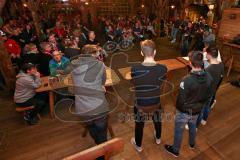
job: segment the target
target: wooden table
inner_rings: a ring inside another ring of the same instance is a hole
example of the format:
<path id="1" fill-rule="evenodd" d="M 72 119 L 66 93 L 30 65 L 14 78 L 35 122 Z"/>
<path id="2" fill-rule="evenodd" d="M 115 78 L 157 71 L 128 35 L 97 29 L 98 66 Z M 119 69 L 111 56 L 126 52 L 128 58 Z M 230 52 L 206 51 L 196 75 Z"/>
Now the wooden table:
<path id="1" fill-rule="evenodd" d="M 226 64 L 229 60 L 230 63 L 228 68 L 227 77 L 228 77 L 231 71 L 234 61 L 234 54 L 232 52 L 232 48 L 235 48 L 240 49 L 240 45 L 235 44 L 227 42 L 223 42 L 222 47 L 227 46 L 229 47 L 229 52 L 230 56 L 225 62 Z"/>
<path id="2" fill-rule="evenodd" d="M 187 58 L 183 57 L 177 57 L 176 59 L 181 62 L 187 66 L 190 66 L 189 60 Z"/>
<path id="3" fill-rule="evenodd" d="M 51 118 L 54 118 L 54 99 L 55 95 L 54 94 L 54 90 L 69 87 L 73 87 L 72 79 L 70 75 L 68 75 L 62 80 L 64 81 L 55 81 L 54 83 L 50 84 L 49 79 L 51 79 L 51 77 L 49 76 L 45 77 L 41 77 L 42 85 L 37 90 L 36 88 L 36 92 L 48 92 L 49 94 L 49 100 L 50 114 Z M 106 70 L 106 81 L 105 86 L 112 86 L 120 82 L 120 80 L 115 71 L 110 68 L 107 67 Z"/>
<path id="4" fill-rule="evenodd" d="M 156 63 L 161 64 L 166 65 L 166 66 L 168 70 L 169 73 L 171 71 L 172 71 L 180 69 L 182 69 L 186 68 L 187 65 L 176 59 L 167 59 L 165 60 L 156 61 L 158 62 Z M 132 79 L 131 74 L 131 67 L 127 67 L 119 69 L 119 71 L 123 78 L 127 80 L 131 80 Z M 168 72 L 168 74 L 168 79 L 171 79 L 172 78 L 171 74 L 170 76 Z"/>
<path id="5" fill-rule="evenodd" d="M 173 73 L 172 71 L 181 69 L 185 69 L 186 68 L 187 70 L 187 65 L 176 59 L 167 59 L 165 60 L 161 60 L 156 62 L 159 64 L 161 64 L 166 65 L 166 66 L 168 70 L 167 77 L 168 81 L 171 81 L 173 77 Z M 124 67 L 126 68 L 122 68 L 118 70 L 124 79 L 129 80 L 131 80 L 132 79 L 131 74 L 131 67 Z M 171 97 L 174 103 L 175 103 L 175 100 L 176 94 L 177 93 L 173 92 L 171 93 Z M 166 89 L 166 85 L 164 85 L 163 88 L 164 91 Z M 127 107 L 129 106 L 124 106 L 128 109 Z M 130 98 L 132 98 L 131 96 Z"/>

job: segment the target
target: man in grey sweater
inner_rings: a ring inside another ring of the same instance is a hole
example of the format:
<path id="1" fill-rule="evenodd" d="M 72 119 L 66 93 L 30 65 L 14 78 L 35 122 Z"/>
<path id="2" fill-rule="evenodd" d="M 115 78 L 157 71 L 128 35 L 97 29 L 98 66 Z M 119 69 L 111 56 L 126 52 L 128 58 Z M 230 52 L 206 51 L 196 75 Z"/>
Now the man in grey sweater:
<path id="1" fill-rule="evenodd" d="M 23 70 L 17 75 L 16 86 L 14 96 L 14 102 L 15 102 L 17 106 L 22 107 L 33 106 L 34 108 L 28 112 L 25 113 L 24 118 L 28 123 L 32 125 L 37 123 L 38 122 L 37 115 L 40 111 L 45 105 L 45 102 L 36 94 L 35 89 L 41 86 L 41 84 L 40 73 L 39 73 L 34 65 L 30 63 L 26 63 L 28 64 L 24 64 L 21 70 Z"/>
<path id="2" fill-rule="evenodd" d="M 82 54 L 79 58 L 72 61 L 70 67 L 71 73 L 73 80 L 75 95 L 75 111 L 77 115 L 81 118 L 81 120 L 85 122 L 90 133 L 96 144 L 99 144 L 107 141 L 107 114 L 109 110 L 108 107 L 108 103 L 105 97 L 105 89 L 104 87 L 106 79 L 106 71 L 104 63 L 96 59 L 99 53 L 99 48 L 95 45 L 85 45 L 82 50 Z"/>

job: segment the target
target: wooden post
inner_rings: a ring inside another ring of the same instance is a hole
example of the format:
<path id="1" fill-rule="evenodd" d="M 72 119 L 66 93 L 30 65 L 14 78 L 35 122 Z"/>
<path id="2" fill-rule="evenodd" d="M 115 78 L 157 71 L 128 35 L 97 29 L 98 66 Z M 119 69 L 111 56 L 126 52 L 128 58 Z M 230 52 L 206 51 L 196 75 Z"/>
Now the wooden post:
<path id="1" fill-rule="evenodd" d="M 1 61 L 0 62 L 0 67 L 1 73 L 2 73 L 8 90 L 10 90 L 14 89 L 15 83 L 15 74 L 16 76 L 14 69 L 13 70 L 11 59 L 4 45 L 3 45 L 4 43 L 1 38 L 0 45 L 0 57 Z M 6 0 L 0 0 L 0 16 L 2 13 L 3 7 L 5 6 Z"/>
<path id="2" fill-rule="evenodd" d="M 27 4 L 29 10 L 30 10 L 33 20 L 36 32 L 36 34 L 39 40 L 41 37 L 41 31 L 40 27 L 39 18 L 37 14 L 38 9 L 40 6 L 40 4 L 41 0 L 22 0 L 22 2 Z"/>
<path id="3" fill-rule="evenodd" d="M 0 64 L 1 74 L 2 72 L 7 88 L 5 89 L 9 90 L 13 90 L 15 85 L 15 80 L 16 80 L 15 78 L 16 74 L 13 67 L 10 56 L 7 51 L 4 45 L 3 46 L 3 41 L 1 41 L 0 44 L 0 60 L 1 58 Z"/>
<path id="4" fill-rule="evenodd" d="M 5 5 L 6 1 L 7 0 L 0 0 L 0 16 L 2 14 L 2 10 Z"/>

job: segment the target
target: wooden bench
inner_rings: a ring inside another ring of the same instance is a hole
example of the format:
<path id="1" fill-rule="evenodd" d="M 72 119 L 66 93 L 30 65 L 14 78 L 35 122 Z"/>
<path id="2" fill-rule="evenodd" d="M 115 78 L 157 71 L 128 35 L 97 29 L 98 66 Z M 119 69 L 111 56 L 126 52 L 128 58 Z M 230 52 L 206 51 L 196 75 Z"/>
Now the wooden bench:
<path id="1" fill-rule="evenodd" d="M 124 142 L 122 138 L 115 138 L 111 140 L 99 145 L 93 147 L 83 151 L 70 156 L 63 159 L 64 160 L 94 160 L 99 157 L 104 156 L 105 160 L 109 160 L 109 158 L 118 154 L 122 152 L 123 152 L 124 148 Z"/>

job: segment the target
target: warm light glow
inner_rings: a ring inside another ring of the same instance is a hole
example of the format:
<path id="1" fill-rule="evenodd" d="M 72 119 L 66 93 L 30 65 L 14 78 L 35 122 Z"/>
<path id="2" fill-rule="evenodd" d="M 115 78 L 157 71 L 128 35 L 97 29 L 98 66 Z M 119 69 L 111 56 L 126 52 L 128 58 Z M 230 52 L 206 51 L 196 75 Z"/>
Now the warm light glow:
<path id="1" fill-rule="evenodd" d="M 212 10 L 214 9 L 214 5 L 212 4 L 213 5 L 209 5 L 209 9 Z"/>
<path id="2" fill-rule="evenodd" d="M 89 5 L 89 3 L 87 2 L 85 2 L 85 5 Z"/>
<path id="3" fill-rule="evenodd" d="M 27 4 L 25 3 L 22 4 L 24 5 L 22 6 L 27 7 Z"/>
<path id="4" fill-rule="evenodd" d="M 171 5 L 171 9 L 174 9 L 176 7 L 173 5 Z"/>
<path id="5" fill-rule="evenodd" d="M 144 8 L 146 6 L 143 4 L 142 3 L 141 8 Z"/>

